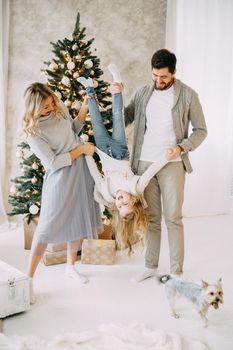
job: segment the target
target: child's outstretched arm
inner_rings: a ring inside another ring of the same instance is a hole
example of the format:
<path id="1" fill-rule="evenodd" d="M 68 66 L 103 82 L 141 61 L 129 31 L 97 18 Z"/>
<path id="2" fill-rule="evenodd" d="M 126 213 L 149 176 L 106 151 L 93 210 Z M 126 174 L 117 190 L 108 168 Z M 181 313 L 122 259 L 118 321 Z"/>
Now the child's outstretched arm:
<path id="1" fill-rule="evenodd" d="M 140 177 L 137 183 L 136 187 L 136 191 L 139 193 L 143 193 L 145 189 L 154 175 L 164 167 L 168 162 L 169 161 L 165 159 L 161 161 L 159 162 L 161 163 L 152 163 L 148 168 Z"/>

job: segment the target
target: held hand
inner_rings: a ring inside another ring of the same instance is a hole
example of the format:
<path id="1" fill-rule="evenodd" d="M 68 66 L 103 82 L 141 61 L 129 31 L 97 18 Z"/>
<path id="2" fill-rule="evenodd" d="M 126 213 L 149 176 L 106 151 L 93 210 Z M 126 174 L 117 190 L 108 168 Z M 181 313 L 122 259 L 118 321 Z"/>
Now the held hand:
<path id="1" fill-rule="evenodd" d="M 109 92 L 112 94 L 114 94 L 121 93 L 123 90 L 123 85 L 122 83 L 118 83 L 114 82 L 114 84 L 113 82 L 109 88 Z"/>
<path id="2" fill-rule="evenodd" d="M 88 100 L 92 99 L 91 98 L 91 96 L 85 95 L 82 105 L 83 106 L 89 107 L 88 106 Z"/>
<path id="3" fill-rule="evenodd" d="M 91 155 L 92 156 L 95 152 L 95 148 L 94 144 L 89 143 L 85 143 L 87 144 L 84 144 L 80 147 L 82 147 L 82 153 L 87 155 Z"/>
<path id="4" fill-rule="evenodd" d="M 167 160 L 170 160 L 168 161 L 176 159 L 179 155 L 180 157 L 181 151 L 180 147 L 176 146 L 172 146 L 172 147 L 168 149 L 167 154 Z"/>

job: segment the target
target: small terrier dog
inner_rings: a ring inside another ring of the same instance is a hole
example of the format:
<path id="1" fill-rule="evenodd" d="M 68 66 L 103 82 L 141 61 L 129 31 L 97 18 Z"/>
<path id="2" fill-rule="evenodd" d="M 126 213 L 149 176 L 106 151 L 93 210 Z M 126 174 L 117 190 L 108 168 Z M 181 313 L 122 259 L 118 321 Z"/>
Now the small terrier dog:
<path id="1" fill-rule="evenodd" d="M 186 281 L 181 278 L 174 278 L 169 275 L 164 275 L 159 278 L 160 282 L 165 284 L 165 288 L 167 297 L 172 311 L 172 316 L 176 318 L 180 317 L 175 310 L 175 296 L 178 295 L 185 297 L 193 303 L 200 317 L 204 327 L 207 327 L 208 323 L 208 320 L 206 316 L 208 310 L 210 306 L 214 306 L 214 310 L 219 308 L 219 303 L 223 304 L 223 293 L 221 281 L 221 277 L 215 284 L 210 284 L 202 280 L 202 287 L 194 283 Z"/>

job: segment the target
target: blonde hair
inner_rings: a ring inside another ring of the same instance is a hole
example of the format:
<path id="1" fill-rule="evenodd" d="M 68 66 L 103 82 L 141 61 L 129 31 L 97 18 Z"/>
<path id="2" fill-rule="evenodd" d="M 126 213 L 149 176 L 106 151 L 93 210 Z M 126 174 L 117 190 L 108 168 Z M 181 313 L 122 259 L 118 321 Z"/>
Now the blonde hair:
<path id="1" fill-rule="evenodd" d="M 147 230 L 148 224 L 147 217 L 144 210 L 144 200 L 142 195 L 133 196 L 132 194 L 132 198 L 134 199 L 133 211 L 124 217 L 119 214 L 119 212 L 115 206 L 111 211 L 112 217 L 112 224 L 116 237 L 116 241 L 117 245 L 120 249 L 124 249 L 128 248 L 128 255 L 131 255 L 133 252 L 132 246 L 136 243 L 140 241 L 143 243 Z"/>
<path id="2" fill-rule="evenodd" d="M 25 107 L 25 111 L 22 117 L 22 126 L 23 130 L 26 135 L 34 135 L 39 133 L 39 118 L 43 109 L 43 101 L 50 96 L 54 99 L 56 115 L 60 119 L 64 114 L 65 110 L 57 97 L 51 89 L 45 84 L 37 82 L 30 85 L 26 90 L 24 94 Z"/>

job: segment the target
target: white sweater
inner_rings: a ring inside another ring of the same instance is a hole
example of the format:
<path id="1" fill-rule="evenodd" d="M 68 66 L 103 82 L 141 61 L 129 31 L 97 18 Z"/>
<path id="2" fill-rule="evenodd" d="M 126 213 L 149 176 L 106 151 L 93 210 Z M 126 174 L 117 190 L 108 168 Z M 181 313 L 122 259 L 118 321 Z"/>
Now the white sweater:
<path id="1" fill-rule="evenodd" d="M 94 160 L 91 156 L 86 156 L 86 160 L 91 174 L 95 182 L 95 187 L 94 194 L 96 201 L 109 207 L 111 207 L 115 200 L 116 194 L 118 190 L 123 190 L 132 194 L 133 195 L 142 194 L 151 179 L 168 161 L 165 159 L 158 164 L 153 162 L 144 173 L 140 176 L 133 173 L 130 166 L 130 162 L 127 160 L 118 160 L 113 158 L 109 156 L 105 153 L 98 149 L 97 148 L 97 152 L 100 157 L 104 174 L 104 176 L 100 173 Z"/>

